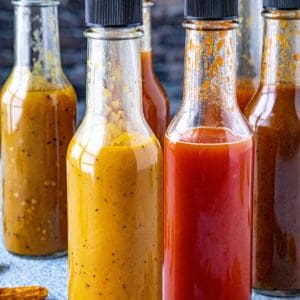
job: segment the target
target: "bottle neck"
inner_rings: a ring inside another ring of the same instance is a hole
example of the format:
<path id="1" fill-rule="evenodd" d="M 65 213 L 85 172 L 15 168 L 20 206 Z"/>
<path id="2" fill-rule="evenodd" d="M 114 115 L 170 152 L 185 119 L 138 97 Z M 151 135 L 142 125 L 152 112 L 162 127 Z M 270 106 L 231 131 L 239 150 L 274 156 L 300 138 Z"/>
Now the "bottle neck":
<path id="1" fill-rule="evenodd" d="M 279 84 L 285 84 L 300 85 L 300 43 L 299 39 L 300 25 L 300 11 L 287 11 L 266 11 L 263 13 L 264 19 L 264 43 L 262 63 L 262 68 L 261 85 L 273 86 Z"/>
<path id="2" fill-rule="evenodd" d="M 140 51 L 140 39 L 142 32 L 136 29 L 91 28 L 84 33 L 88 39 L 87 83 L 87 117 L 92 116 L 100 122 L 100 126 L 105 128 L 105 144 L 114 144 L 120 137 L 124 133 L 130 133 L 134 134 L 138 133 L 149 132 L 145 128 L 145 122 L 142 111 L 141 74 Z"/>
<path id="3" fill-rule="evenodd" d="M 144 35 L 141 41 L 141 50 L 146 52 L 147 51 L 151 51 L 152 49 L 152 42 L 151 38 L 152 34 L 151 13 L 151 11 L 153 4 L 152 2 L 144 1 L 143 4 L 143 27 Z"/>
<path id="4" fill-rule="evenodd" d="M 44 77 L 50 82 L 62 76 L 61 65 L 59 42 L 58 19 L 57 14 L 57 8 L 58 2 L 54 1 L 43 0 L 39 1 L 15 1 L 15 59 L 14 64 L 15 68 L 30 70 L 32 76 L 37 76 Z"/>
<path id="5" fill-rule="evenodd" d="M 236 52 L 235 47 L 236 29 L 238 26 L 234 19 L 229 21 L 188 21 L 183 24 L 187 32 L 186 36 L 185 59 L 184 84 L 184 89 L 183 104 L 185 105 L 198 107 L 200 104 L 205 106 L 212 105 L 223 109 L 227 108 L 231 109 L 236 107 L 236 92 L 235 69 Z"/>
<path id="6" fill-rule="evenodd" d="M 257 79 L 259 83 L 260 76 L 261 64 L 262 47 L 262 43 L 263 19 L 261 15 L 261 9 L 263 5 L 263 0 L 248 1 L 242 0 L 238 0 L 239 9 L 240 25 L 237 36 L 237 74 L 238 78 L 244 80 Z"/>

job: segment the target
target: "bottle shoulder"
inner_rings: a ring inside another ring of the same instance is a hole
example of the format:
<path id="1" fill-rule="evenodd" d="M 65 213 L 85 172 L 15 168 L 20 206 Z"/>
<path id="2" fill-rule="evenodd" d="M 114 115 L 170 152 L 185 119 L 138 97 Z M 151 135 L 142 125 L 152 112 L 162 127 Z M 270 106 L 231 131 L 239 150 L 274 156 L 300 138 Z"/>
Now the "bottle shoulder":
<path id="1" fill-rule="evenodd" d="M 143 71 L 142 73 L 143 93 L 145 95 L 149 98 L 155 101 L 156 99 L 163 103 L 165 103 L 169 101 L 167 93 L 161 82 L 159 80 L 157 76 L 154 72 L 155 71 Z"/>
<path id="2" fill-rule="evenodd" d="M 143 94 L 145 95 L 153 101 L 157 100 L 156 99 L 160 102 L 165 103 L 163 102 L 168 102 L 168 96 L 166 91 L 156 74 L 153 67 L 152 56 L 152 51 L 142 51 L 141 54 L 142 74 L 143 90 Z"/>
<path id="3" fill-rule="evenodd" d="M 300 130 L 300 87 L 285 85 L 280 85 L 273 87 L 261 87 L 245 110 L 245 115 L 249 123 L 255 131 L 257 127 L 261 126 L 280 129 L 287 128 L 284 130 Z"/>
<path id="4" fill-rule="evenodd" d="M 227 108 L 225 106 L 212 104 L 208 105 L 204 102 L 183 102 L 179 110 L 173 119 L 167 131 L 167 136 L 173 139 L 181 140 L 183 135 L 188 131 L 192 130 L 205 129 L 206 134 L 215 134 L 216 131 L 207 129 L 218 129 L 227 131 L 236 136 L 241 140 L 250 138 L 253 134 L 245 119 L 237 105 Z"/>
<path id="5" fill-rule="evenodd" d="M 149 87 L 143 86 L 142 96 L 143 100 L 143 105 L 144 111 L 147 115 L 147 112 L 151 111 L 155 111 L 155 113 L 162 116 L 166 116 L 169 114 L 170 108 L 170 103 L 168 98 L 164 91 L 160 90 L 155 90 L 155 87 L 147 86 Z"/>
<path id="6" fill-rule="evenodd" d="M 153 144 L 159 146 L 159 144 L 156 138 L 150 130 L 147 129 L 149 127 L 143 128 L 143 124 L 135 124 L 135 126 L 131 126 L 129 122 L 124 126 L 117 126 L 121 124 L 109 122 L 105 117 L 89 113 L 86 113 L 85 117 L 77 130 L 73 140 L 78 144 L 81 144 L 84 149 L 91 144 L 95 150 L 93 153 L 99 149 L 103 147 L 133 147 L 147 143 Z M 139 129 L 136 128 L 140 125 Z"/>
<path id="7" fill-rule="evenodd" d="M 15 102 L 22 102 L 27 100 L 32 102 L 34 99 L 38 100 L 54 98 L 58 101 L 62 100 L 67 101 L 76 105 L 77 100 L 77 96 L 75 91 L 73 87 L 69 81 L 65 78 L 59 82 L 47 82 L 47 84 L 42 84 L 46 79 L 39 76 L 33 76 L 27 69 L 22 70 L 13 70 L 6 81 L 1 90 L 0 97 L 3 103 L 10 105 Z"/>
<path id="8" fill-rule="evenodd" d="M 61 67 L 55 68 L 55 70 L 44 70 L 43 68 L 37 69 L 36 68 L 32 70 L 27 67 L 22 67 L 14 66 L 6 81 L 6 84 L 10 84 L 18 82 L 20 83 L 22 82 L 27 85 L 28 90 L 53 90 L 63 88 L 71 85 L 71 84 Z"/>
<path id="9" fill-rule="evenodd" d="M 87 126 L 81 125 L 74 136 L 68 148 L 67 160 L 75 164 L 93 165 L 97 163 L 101 163 L 106 160 L 118 160 L 120 164 L 123 164 L 130 160 L 140 168 L 144 165 L 155 164 L 161 165 L 162 161 L 162 151 L 156 136 L 141 136 L 125 133 L 119 136 L 118 140 L 108 142 L 109 139 L 105 133 L 100 131 L 95 128 L 90 128 Z"/>

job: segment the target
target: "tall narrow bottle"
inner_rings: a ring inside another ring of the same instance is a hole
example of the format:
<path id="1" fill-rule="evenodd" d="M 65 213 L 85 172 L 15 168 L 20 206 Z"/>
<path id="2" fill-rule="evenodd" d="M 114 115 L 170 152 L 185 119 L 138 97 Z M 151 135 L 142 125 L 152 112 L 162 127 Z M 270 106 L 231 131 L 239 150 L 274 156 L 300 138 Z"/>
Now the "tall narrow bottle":
<path id="1" fill-rule="evenodd" d="M 162 299 L 162 155 L 158 140 L 153 134 L 143 115 L 142 104 L 140 41 L 143 32 L 139 30 L 142 20 L 142 0 L 137 0 L 86 0 L 86 21 L 88 28 L 84 34 L 88 39 L 87 84 L 87 110 L 83 121 L 68 149 L 67 169 L 68 179 L 69 253 L 69 299 L 142 299 L 157 300 Z"/>
<path id="2" fill-rule="evenodd" d="M 300 295 L 300 174 L 300 64 L 300 2 L 295 0 L 286 1 L 272 0 L 264 0 L 264 10 L 263 14 L 265 24 L 264 45 L 261 80 L 259 90 L 245 112 L 247 118 L 255 133 L 256 156 L 255 161 L 254 200 L 254 255 L 253 270 L 254 288 L 261 293 L 274 296 Z"/>
<path id="3" fill-rule="evenodd" d="M 255 94 L 259 86 L 261 69 L 262 44 L 263 40 L 263 19 L 261 15 L 262 3 L 263 0 L 239 0 L 239 13 L 240 25 L 237 36 L 237 98 L 240 109 L 243 111 Z"/>
<path id="4" fill-rule="evenodd" d="M 164 136 L 170 121 L 170 110 L 168 97 L 163 87 L 159 81 L 155 73 L 154 73 L 152 57 L 151 26 L 151 8 L 154 4 L 149 1 L 143 1 L 143 25 L 144 35 L 142 39 L 141 49 L 142 71 L 143 100 L 143 109 L 146 120 L 162 145 L 163 147 Z"/>
<path id="5" fill-rule="evenodd" d="M 34 256 L 44 256 L 57 255 L 67 252 L 67 211 L 66 204 L 67 200 L 66 171 L 65 161 L 68 144 L 74 134 L 76 123 L 76 96 L 74 90 L 62 71 L 60 57 L 57 14 L 58 1 L 40 0 L 20 0 L 12 2 L 15 6 L 15 60 L 13 69 L 1 92 L 2 144 L 3 204 L 4 239 L 6 247 L 9 251 L 19 255 Z"/>
<path id="6" fill-rule="evenodd" d="M 237 105 L 236 98 L 235 65 L 235 32 L 238 26 L 237 17 L 237 1 L 233 0 L 220 1 L 216 0 L 185 0 L 185 17 L 186 39 L 184 93 L 182 105 L 166 132 L 164 154 L 165 163 L 164 176 L 164 209 L 164 291 L 165 299 L 180 300 L 184 299 L 195 300 L 251 300 L 251 248 L 253 137 Z"/>

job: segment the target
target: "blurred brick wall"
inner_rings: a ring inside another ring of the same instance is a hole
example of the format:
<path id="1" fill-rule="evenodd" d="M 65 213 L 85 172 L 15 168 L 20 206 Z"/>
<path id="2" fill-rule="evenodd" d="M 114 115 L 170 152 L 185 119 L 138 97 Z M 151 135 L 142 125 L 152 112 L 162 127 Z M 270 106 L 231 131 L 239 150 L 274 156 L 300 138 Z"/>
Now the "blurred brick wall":
<path id="1" fill-rule="evenodd" d="M 170 97 L 172 114 L 176 111 L 181 100 L 182 90 L 183 64 L 184 31 L 181 26 L 183 8 L 182 4 L 183 0 L 154 0 L 155 4 L 153 11 L 153 38 L 154 64 L 157 75 L 165 87 Z M 85 75 L 86 53 L 86 41 L 83 36 L 84 22 L 84 0 L 61 0 L 61 4 L 59 8 L 60 34 L 61 43 L 62 61 L 65 72 L 75 88 L 82 103 L 85 98 Z M 0 85 L 1 87 L 10 72 L 13 61 L 13 17 L 12 6 L 10 0 L 0 0 Z"/>

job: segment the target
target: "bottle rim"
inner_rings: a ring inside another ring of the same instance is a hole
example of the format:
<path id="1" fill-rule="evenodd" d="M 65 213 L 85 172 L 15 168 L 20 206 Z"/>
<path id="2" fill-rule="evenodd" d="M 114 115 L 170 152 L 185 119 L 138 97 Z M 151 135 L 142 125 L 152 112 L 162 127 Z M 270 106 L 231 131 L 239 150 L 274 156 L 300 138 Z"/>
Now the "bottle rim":
<path id="1" fill-rule="evenodd" d="M 265 8 L 262 12 L 262 16 L 267 19 L 289 20 L 299 20 L 300 18 L 300 10 L 298 9 L 267 9 Z"/>
<path id="2" fill-rule="evenodd" d="M 26 6 L 37 7 L 54 6 L 58 6 L 60 3 L 60 1 L 54 0 L 13 0 L 12 3 L 13 5 L 18 6 Z"/>
<path id="3" fill-rule="evenodd" d="M 149 8 L 155 5 L 154 4 L 154 3 L 150 1 L 146 1 L 144 0 L 142 5 L 144 9 L 145 8 L 148 8 L 149 6 Z"/>
<path id="4" fill-rule="evenodd" d="M 129 27 L 125 28 L 115 27 L 97 27 L 87 28 L 84 32 L 84 36 L 89 39 L 119 41 L 133 39 L 141 39 L 144 33 L 141 29 L 139 25 L 138 27 Z"/>
<path id="5" fill-rule="evenodd" d="M 191 30 L 204 31 L 217 31 L 234 30 L 238 28 L 239 27 L 239 23 L 238 19 L 220 20 L 201 20 L 197 19 L 193 20 L 189 19 L 185 19 L 182 25 L 185 29 Z"/>

